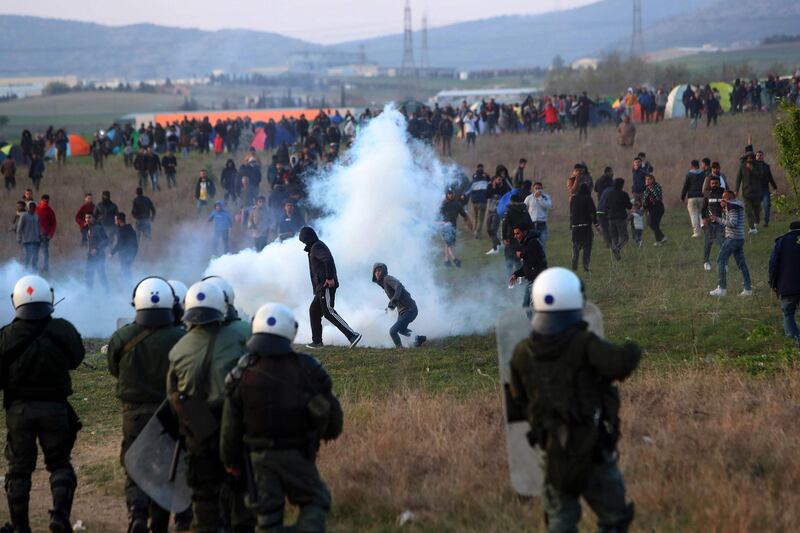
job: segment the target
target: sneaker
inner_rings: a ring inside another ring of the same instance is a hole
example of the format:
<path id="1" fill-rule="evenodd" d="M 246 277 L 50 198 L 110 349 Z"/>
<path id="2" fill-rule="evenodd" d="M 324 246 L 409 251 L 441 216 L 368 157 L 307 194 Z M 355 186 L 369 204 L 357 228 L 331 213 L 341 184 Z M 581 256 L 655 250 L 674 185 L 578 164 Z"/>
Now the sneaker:
<path id="1" fill-rule="evenodd" d="M 495 255 L 499 253 L 499 249 L 497 248 L 492 248 L 492 249 L 486 252 L 485 255 Z"/>
<path id="2" fill-rule="evenodd" d="M 518 278 L 517 279 L 516 283 L 519 287 L 519 285 L 522 285 L 523 281 L 524 278 L 520 277 Z"/>
<path id="3" fill-rule="evenodd" d="M 350 340 L 350 343 L 349 348 L 351 349 L 355 347 L 360 341 L 362 338 L 362 334 L 358 333 L 356 333 L 354 337 Z"/>
<path id="4" fill-rule="evenodd" d="M 445 267 L 451 267 L 452 265 L 451 261 L 447 260 L 449 261 L 445 261 L 444 264 Z"/>
<path id="5" fill-rule="evenodd" d="M 692 238 L 699 238 L 701 235 L 701 233 L 697 232 L 696 232 L 692 234 Z"/>
<path id="6" fill-rule="evenodd" d="M 665 237 L 663 238 L 659 241 L 658 240 L 659 245 L 662 245 L 667 242 L 667 238 Z"/>
<path id="7" fill-rule="evenodd" d="M 709 295 L 717 297 L 721 297 L 726 295 L 728 290 L 721 288 L 718 286 L 717 288 L 709 292 Z"/>
<path id="8" fill-rule="evenodd" d="M 749 234 L 754 235 L 758 233 L 758 231 L 756 227 L 752 227 L 748 232 Z"/>
<path id="9" fill-rule="evenodd" d="M 454 261 L 453 262 L 456 267 L 460 268 L 461 266 L 461 260 L 459 259 L 454 259 Z"/>
<path id="10" fill-rule="evenodd" d="M 703 266 L 704 270 L 707 271 L 711 271 L 711 266 L 710 262 L 705 262 Z"/>
<path id="11" fill-rule="evenodd" d="M 612 250 L 613 257 L 617 260 L 621 260 L 621 255 L 619 251 L 617 250 Z"/>
<path id="12" fill-rule="evenodd" d="M 639 249 L 643 247 L 643 241 L 638 241 L 637 245 Z"/>
<path id="13" fill-rule="evenodd" d="M 320 349 L 324 347 L 324 344 L 320 342 L 319 343 L 313 342 L 312 343 L 306 344 L 305 347 L 313 350 L 316 349 Z"/>
<path id="14" fill-rule="evenodd" d="M 751 289 L 745 289 L 737 296 L 742 297 L 749 297 L 753 295 L 753 290 Z"/>
<path id="15" fill-rule="evenodd" d="M 414 345 L 415 347 L 419 347 L 424 343 L 426 342 L 427 338 L 427 337 L 423 335 L 419 335 L 415 337 Z"/>

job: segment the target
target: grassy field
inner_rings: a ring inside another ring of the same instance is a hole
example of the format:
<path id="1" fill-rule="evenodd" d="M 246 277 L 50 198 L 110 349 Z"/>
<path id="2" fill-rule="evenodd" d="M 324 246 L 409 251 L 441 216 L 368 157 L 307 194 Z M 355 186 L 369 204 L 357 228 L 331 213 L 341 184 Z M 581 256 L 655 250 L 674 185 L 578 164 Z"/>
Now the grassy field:
<path id="1" fill-rule="evenodd" d="M 747 63 L 758 76 L 764 77 L 768 70 L 772 69 L 777 65 L 784 66 L 784 71 L 776 73 L 783 76 L 793 74 L 800 64 L 800 43 L 795 42 L 759 46 L 755 48 L 731 51 L 699 53 L 693 55 L 664 61 L 659 64 L 676 64 L 686 67 L 692 72 L 707 72 L 711 69 L 717 69 L 722 65 L 736 66 Z"/>
<path id="2" fill-rule="evenodd" d="M 800 521 L 800 460 L 800 433 L 795 424 L 800 403 L 797 353 L 783 337 L 778 303 L 767 287 L 766 265 L 773 238 L 786 229 L 790 220 L 777 214 L 770 228 L 749 239 L 745 249 L 755 288 L 754 298 L 715 300 L 706 294 L 716 286 L 716 273 L 702 270 L 702 242 L 692 238 L 687 214 L 677 200 L 689 159 L 707 156 L 720 160 L 730 176 L 749 132 L 774 161 L 770 115 L 724 117 L 718 129 L 692 131 L 684 121 L 640 128 L 636 149 L 648 152 L 669 203 L 665 224 L 668 245 L 654 249 L 652 233 L 647 229 L 643 249 L 629 244 L 618 263 L 597 239 L 591 273 L 583 276 L 589 297 L 604 311 L 607 337 L 617 341 L 629 337 L 640 342 L 646 352 L 640 369 L 623 387 L 621 462 L 630 495 L 637 505 L 636 531 L 794 531 Z M 509 487 L 494 339 L 492 334 L 438 339 L 415 351 L 328 348 L 319 354 L 331 374 L 345 409 L 346 425 L 342 438 L 323 447 L 318 462 L 335 498 L 329 528 L 338 532 L 365 531 L 542 531 L 540 502 L 519 500 Z M 82 520 L 88 531 L 125 531 L 123 477 L 118 458 L 120 413 L 98 338 L 89 341 L 87 363 L 75 373 L 73 402 L 85 423 L 74 456 L 80 482 L 73 519 Z M 557 207 L 547 251 L 550 265 L 568 266 L 570 250 L 567 222 L 563 215 L 566 178 L 575 160 L 586 160 L 596 177 L 607 163 L 628 179 L 631 151 L 616 148 L 610 128 L 591 130 L 591 145 L 578 144 L 576 132 L 550 136 L 481 138 L 474 153 L 457 144 L 454 159 L 470 168 L 480 160 L 490 167 L 528 157 L 531 175 L 543 180 Z M 49 172 L 46 184 L 67 227 L 54 242 L 59 262 L 73 255 L 78 236 L 70 220 L 84 189 L 110 188 L 126 207 L 132 195 L 133 173 L 112 162 L 105 173 L 95 173 L 85 161 L 71 161 L 66 168 Z M 168 233 L 192 215 L 190 186 L 199 166 L 210 164 L 218 170 L 223 161 L 193 158 L 182 164 L 179 190 L 154 195 L 158 206 L 165 206 L 154 231 Z M 476 241 L 463 235 L 460 244 L 464 268 L 440 271 L 442 282 L 455 287 L 501 257 L 486 257 L 487 239 Z M 49 501 L 44 470 L 36 471 L 33 504 L 38 529 L 42 527 Z M 510 292 L 498 278 L 497 297 L 516 307 L 522 298 L 521 288 Z M 734 295 L 741 288 L 741 276 L 731 265 L 729 288 Z M 412 523 L 400 527 L 396 519 L 406 509 L 415 514 Z M 594 518 L 587 512 L 581 527 L 592 531 Z M 0 209 L 0 220 L 10 217 L 10 200 Z M 8 258 L 15 248 L 6 241 L 0 250 Z M 4 499 L 0 504 L 0 520 L 6 516 Z M 158 255 L 156 244 L 144 253 Z M 774 169 L 783 188 L 780 169 Z"/>

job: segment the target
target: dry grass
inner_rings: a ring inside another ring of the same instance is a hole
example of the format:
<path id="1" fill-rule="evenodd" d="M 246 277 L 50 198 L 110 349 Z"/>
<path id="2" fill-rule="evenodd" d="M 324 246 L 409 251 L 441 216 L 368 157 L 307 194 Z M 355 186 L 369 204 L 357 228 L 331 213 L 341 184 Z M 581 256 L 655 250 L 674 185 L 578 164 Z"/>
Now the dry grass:
<path id="1" fill-rule="evenodd" d="M 796 530 L 800 517 L 800 461 L 797 457 L 800 439 L 794 423 L 800 411 L 800 380 L 794 371 L 770 380 L 753 380 L 715 366 L 686 368 L 667 375 L 643 371 L 623 387 L 621 461 L 630 496 L 637 504 L 636 530 L 748 532 Z M 520 501 L 509 488 L 499 396 L 483 394 L 458 401 L 448 396 L 402 390 L 381 398 L 345 405 L 348 415 L 346 430 L 340 440 L 322 450 L 320 466 L 335 496 L 335 530 L 386 531 L 393 519 L 406 509 L 416 514 L 416 531 L 526 531 L 542 529 L 539 503 Z M 585 526 L 595 520 L 588 511 L 584 516 Z"/>

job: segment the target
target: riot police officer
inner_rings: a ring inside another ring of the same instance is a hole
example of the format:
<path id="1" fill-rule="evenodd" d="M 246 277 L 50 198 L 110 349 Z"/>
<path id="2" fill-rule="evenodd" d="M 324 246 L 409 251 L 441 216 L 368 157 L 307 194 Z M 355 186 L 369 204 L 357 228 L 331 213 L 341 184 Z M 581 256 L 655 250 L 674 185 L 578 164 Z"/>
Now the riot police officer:
<path id="1" fill-rule="evenodd" d="M 15 319 L 0 330 L 0 385 L 4 392 L 7 432 L 6 455 L 9 465 L 5 480 L 12 531 L 19 533 L 30 533 L 28 510 L 32 476 L 37 460 L 37 440 L 43 452 L 46 468 L 50 474 L 50 484 L 54 508 L 50 512 L 49 530 L 56 533 L 71 532 L 70 517 L 77 480 L 71 461 L 71 454 L 81 423 L 66 399 L 73 393 L 70 374 L 83 360 L 85 352 L 80 334 L 69 321 L 52 317 L 54 305 L 54 293 L 48 282 L 39 276 L 31 275 L 20 279 L 13 288 L 12 300 L 15 311 Z"/>
<path id="2" fill-rule="evenodd" d="M 332 395 L 330 378 L 320 363 L 313 357 L 293 352 L 292 343 L 299 327 L 290 309 L 281 304 L 270 303 L 261 307 L 252 321 L 252 337 L 247 343 L 248 352 L 226 379 L 226 394 L 220 439 L 221 457 L 228 471 L 235 475 L 248 477 L 250 486 L 248 504 L 256 512 L 258 532 L 282 532 L 285 498 L 300 508 L 296 531 L 325 531 L 326 516 L 331 502 L 330 494 L 317 469 L 315 459 L 320 441 L 337 438 L 342 428 L 342 412 L 338 400 Z"/>
<path id="3" fill-rule="evenodd" d="M 619 396 L 614 381 L 626 379 L 637 367 L 641 353 L 638 345 L 630 342 L 618 347 L 588 331 L 583 316 L 585 302 L 581 280 L 569 270 L 558 267 L 545 270 L 534 281 L 532 290 L 533 318 L 533 333 L 517 345 L 511 359 L 510 408 L 525 414 L 531 426 L 529 441 L 538 446 L 545 475 L 544 504 L 547 529 L 551 532 L 575 532 L 581 515 L 580 500 L 582 496 L 597 515 L 600 531 L 606 533 L 624 533 L 633 519 L 633 504 L 626 501 L 624 482 L 617 463 L 616 443 L 619 433 Z"/>
<path id="4" fill-rule="evenodd" d="M 187 481 L 192 491 L 192 501 L 194 516 L 192 531 L 200 533 L 216 533 L 219 528 L 228 527 L 236 531 L 252 531 L 254 519 L 244 506 L 244 490 L 239 490 L 227 475 L 219 455 L 219 424 L 223 406 L 225 377 L 244 353 L 247 337 L 235 328 L 223 323 L 228 309 L 223 291 L 210 281 L 201 281 L 191 286 L 186 296 L 186 307 L 183 319 L 187 326 L 187 332 L 173 347 L 169 354 L 169 368 L 167 376 L 167 392 L 170 403 L 178 418 L 187 453 Z"/>
<path id="5" fill-rule="evenodd" d="M 122 458 L 162 403 L 165 397 L 166 376 L 169 364 L 168 353 L 184 334 L 184 329 L 176 325 L 173 309 L 178 302 L 174 290 L 166 280 L 158 277 L 148 277 L 139 282 L 134 290 L 131 302 L 136 311 L 135 320 L 116 331 L 111 337 L 107 354 L 109 372 L 117 379 L 116 393 L 122 404 L 122 429 L 123 437 L 121 453 Z M 167 533 L 170 512 L 163 509 L 149 499 L 130 477 L 126 476 L 125 491 L 127 508 L 129 513 L 129 533 L 148 533 L 148 515 L 151 521 L 149 531 L 156 533 Z"/>

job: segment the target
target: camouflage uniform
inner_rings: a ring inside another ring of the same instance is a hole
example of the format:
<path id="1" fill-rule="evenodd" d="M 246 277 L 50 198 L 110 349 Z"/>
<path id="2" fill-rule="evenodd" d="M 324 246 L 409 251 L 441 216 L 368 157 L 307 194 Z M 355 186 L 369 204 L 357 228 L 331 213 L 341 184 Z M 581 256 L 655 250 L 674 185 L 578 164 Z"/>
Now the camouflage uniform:
<path id="1" fill-rule="evenodd" d="M 122 441 L 120 459 L 123 466 L 125 454 L 164 400 L 166 377 L 169 365 L 168 355 L 170 350 L 184 334 L 184 330 L 176 325 L 148 328 L 134 322 L 117 330 L 110 339 L 107 355 L 109 372 L 117 379 L 116 393 L 122 404 Z M 151 517 L 151 531 L 155 533 L 166 532 L 169 520 L 169 512 L 158 506 L 126 475 L 125 491 L 127 507 L 132 519 Z"/>
<path id="2" fill-rule="evenodd" d="M 633 518 L 633 503 L 626 503 L 624 482 L 617 464 L 616 441 L 619 434 L 619 394 L 612 381 L 625 379 L 637 366 L 641 353 L 639 347 L 632 343 L 616 346 L 587 331 L 584 321 L 558 334 L 549 336 L 534 334 L 517 345 L 511 360 L 511 396 L 516 408 L 524 410 L 532 428 L 529 437 L 532 445 L 538 445 L 545 478 L 544 497 L 545 519 L 550 533 L 575 533 L 581 516 L 580 497 L 584 498 L 598 517 L 599 530 L 606 533 L 625 532 Z"/>
<path id="3" fill-rule="evenodd" d="M 197 393 L 198 386 L 204 389 L 206 404 L 218 420 L 221 416 L 224 394 L 225 377 L 235 365 L 244 352 L 247 339 L 242 328 L 235 325 L 212 324 L 190 327 L 187 333 L 175 345 L 169 353 L 170 366 L 167 377 L 167 394 L 180 393 L 191 396 Z M 219 432 L 201 441 L 192 437 L 191 432 L 182 426 L 181 430 L 187 449 L 187 481 L 192 491 L 194 518 L 192 531 L 199 533 L 216 533 L 220 526 L 230 526 L 236 531 L 252 531 L 254 519 L 244 505 L 244 488 L 237 485 L 226 473 L 219 456 Z M 215 334 L 214 345 L 209 372 L 201 385 L 198 381 L 201 377 L 203 360 Z"/>
<path id="4" fill-rule="evenodd" d="M 71 461 L 71 453 L 81 423 L 66 400 L 72 393 L 70 370 L 74 370 L 83 360 L 85 353 L 80 334 L 68 321 L 49 317 L 37 320 L 16 319 L 0 331 L 0 384 L 4 390 L 4 407 L 6 411 L 7 437 L 5 452 L 9 467 L 6 474 L 5 483 L 11 521 L 15 531 L 20 533 L 29 532 L 28 512 L 32 473 L 35 469 L 37 458 L 37 439 L 43 451 L 46 468 L 50 474 L 50 485 L 52 494 L 51 527 L 52 531 L 71 531 L 69 519 L 77 480 Z"/>
<path id="5" fill-rule="evenodd" d="M 342 418 L 340 405 L 331 392 L 331 380 L 321 364 L 311 356 L 294 353 L 287 342 L 285 350 L 270 350 L 244 356 L 229 377 L 221 433 L 220 452 L 225 465 L 251 476 L 252 487 L 247 502 L 257 517 L 257 533 L 283 532 L 285 498 L 301 508 L 294 531 L 325 532 L 327 514 L 331 504 L 331 496 L 316 467 L 315 460 L 320 440 L 335 438 L 341 431 Z M 320 429 L 309 410 L 309 399 L 323 397 L 329 407 L 324 429 Z"/>

